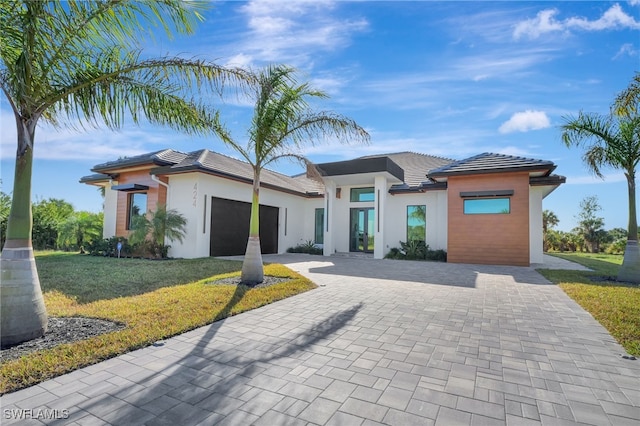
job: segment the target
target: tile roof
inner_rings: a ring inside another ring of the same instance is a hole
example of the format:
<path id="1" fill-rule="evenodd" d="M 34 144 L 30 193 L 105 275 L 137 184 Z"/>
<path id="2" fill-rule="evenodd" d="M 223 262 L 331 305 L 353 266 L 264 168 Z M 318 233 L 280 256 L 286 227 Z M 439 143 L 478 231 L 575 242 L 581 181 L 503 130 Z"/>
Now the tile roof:
<path id="1" fill-rule="evenodd" d="M 432 170 L 427 175 L 434 178 L 460 174 L 475 174 L 527 170 L 547 170 L 549 174 L 556 167 L 553 162 L 516 156 L 492 153 L 483 153 L 472 157 L 454 162 Z"/>
<path id="2" fill-rule="evenodd" d="M 170 165 L 153 169 L 152 172 L 160 174 L 171 174 L 197 170 L 243 180 L 251 183 L 253 179 L 253 170 L 249 163 L 205 149 L 203 149 L 186 154 L 180 161 Z M 324 191 L 322 184 L 304 176 L 291 177 L 268 169 L 262 169 L 260 180 L 262 184 L 300 193 L 323 193 Z"/>
<path id="3" fill-rule="evenodd" d="M 174 164 L 181 161 L 188 155 L 182 152 L 176 151 L 172 149 L 165 149 L 149 153 L 142 154 L 137 156 L 127 157 L 97 165 L 92 168 L 92 171 L 101 172 L 140 165 L 149 164 L 163 165 Z"/>
<path id="4" fill-rule="evenodd" d="M 407 151 L 403 152 L 375 155 L 365 156 L 360 158 L 388 157 L 404 170 L 404 183 L 412 187 L 419 186 L 426 180 L 426 175 L 432 170 L 454 162 L 454 160 L 445 158 Z"/>

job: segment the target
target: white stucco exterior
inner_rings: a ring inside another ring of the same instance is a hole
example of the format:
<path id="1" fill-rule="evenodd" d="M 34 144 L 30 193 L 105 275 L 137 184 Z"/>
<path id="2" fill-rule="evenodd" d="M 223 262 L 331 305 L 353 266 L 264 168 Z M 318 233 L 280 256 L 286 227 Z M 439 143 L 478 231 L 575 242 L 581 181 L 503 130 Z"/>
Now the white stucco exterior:
<path id="1" fill-rule="evenodd" d="M 404 170 L 384 156 L 345 162 L 328 163 L 330 172 L 324 174 L 322 185 L 304 181 L 304 177 L 270 176 L 271 183 L 265 183 L 260 189 L 260 204 L 278 209 L 265 209 L 272 230 L 277 217 L 277 249 L 275 235 L 266 235 L 264 241 L 269 239 L 266 250 L 284 254 L 287 249 L 316 239 L 316 209 L 324 209 L 322 249 L 325 256 L 359 250 L 371 252 L 374 258 L 381 259 L 393 248 L 408 240 L 407 230 L 409 206 L 425 206 L 425 241 L 431 250 L 448 250 L 449 196 L 460 196 L 449 192 L 446 184 L 422 173 L 422 166 L 416 165 L 425 159 L 425 155 L 412 153 L 399 153 L 397 158 L 412 172 L 408 174 L 410 185 L 405 182 Z M 167 188 L 166 208 L 178 210 L 187 220 L 184 242 L 168 241 L 170 257 L 185 258 L 209 257 L 212 253 L 235 252 L 241 249 L 238 245 L 218 247 L 217 242 L 237 243 L 236 236 L 245 218 L 242 208 L 233 203 L 218 201 L 215 217 L 222 221 L 212 225 L 212 199 L 222 199 L 251 204 L 252 186 L 247 174 L 234 175 L 229 170 L 242 170 L 242 163 L 217 154 L 196 152 L 192 159 L 209 158 L 209 165 L 214 160 L 224 166 L 221 170 L 207 169 L 199 161 L 191 168 L 173 170 L 166 168 L 150 169 L 151 179 Z M 130 191 L 138 178 L 131 179 L 130 171 L 139 171 L 142 166 L 132 160 L 132 166 L 97 180 L 92 175 L 87 183 L 106 186 L 104 205 L 104 237 L 108 238 L 123 230 L 122 222 L 128 207 L 118 205 L 118 190 Z M 559 185 L 558 180 L 543 180 L 537 179 L 529 188 L 529 216 L 528 225 L 530 263 L 543 263 L 542 216 L 542 200 Z M 177 161 L 187 155 L 170 152 L 163 162 Z M 233 217 L 227 214 L 227 208 L 236 212 L 235 226 L 219 227 L 232 222 Z M 357 193 L 363 201 L 351 200 L 352 189 L 366 189 Z M 112 190 L 118 179 L 127 184 Z M 226 233 L 217 240 L 216 229 Z M 161 181 L 155 177 L 155 172 L 162 176 Z"/>
<path id="2" fill-rule="evenodd" d="M 117 200 L 117 192 L 110 189 L 112 186 L 117 185 L 117 181 L 112 181 L 105 184 L 105 191 L 103 213 L 104 211 L 103 222 L 103 238 L 110 238 L 116 235 Z"/>
<path id="3" fill-rule="evenodd" d="M 213 197 L 251 203 L 252 187 L 246 183 L 195 172 L 173 175 L 169 177 L 168 207 L 178 209 L 187 219 L 187 236 L 182 243 L 175 241 L 170 242 L 171 248 L 169 252 L 170 256 L 189 258 L 210 256 L 210 250 L 211 234 L 211 201 Z M 295 246 L 307 240 L 313 240 L 314 220 L 314 209 L 323 207 L 323 198 L 306 198 L 266 188 L 260 188 L 260 204 L 279 208 L 278 229 L 278 253 L 284 253 L 287 248 Z"/>

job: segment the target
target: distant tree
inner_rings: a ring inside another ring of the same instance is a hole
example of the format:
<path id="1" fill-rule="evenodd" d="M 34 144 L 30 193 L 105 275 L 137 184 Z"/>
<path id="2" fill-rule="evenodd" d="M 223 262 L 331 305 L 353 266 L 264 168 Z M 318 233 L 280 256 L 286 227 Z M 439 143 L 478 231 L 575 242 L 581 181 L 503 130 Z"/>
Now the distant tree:
<path id="1" fill-rule="evenodd" d="M 638 244 L 638 230 L 636 206 L 636 170 L 640 161 L 640 74 L 637 73 L 628 87 L 618 95 L 611 109 L 611 113 L 605 116 L 598 114 L 580 112 L 578 117 L 565 117 L 565 124 L 561 126 L 562 138 L 566 146 L 581 146 L 585 148 L 583 155 L 583 161 L 596 176 L 603 178 L 602 167 L 610 167 L 623 171 L 627 180 L 628 194 L 628 235 L 624 259 L 618 275 L 618 280 L 640 283 L 640 248 Z"/>
<path id="2" fill-rule="evenodd" d="M 7 223 L 11 204 L 11 196 L 5 193 L 0 191 L 0 247 L 4 245 L 6 234 Z"/>
<path id="3" fill-rule="evenodd" d="M 579 225 L 576 229 L 577 234 L 581 236 L 585 243 L 588 250 L 593 253 L 598 253 L 600 244 L 606 240 L 607 234 L 604 228 L 604 219 L 597 216 L 597 213 L 602 210 L 599 204 L 597 196 L 588 196 L 583 199 L 580 204 L 581 211 L 578 215 Z"/>
<path id="4" fill-rule="evenodd" d="M 79 250 L 84 253 L 85 245 L 94 241 L 102 239 L 103 219 L 103 213 L 93 213 L 84 211 L 75 212 L 61 223 L 58 228 L 57 248 L 63 250 Z"/>
<path id="5" fill-rule="evenodd" d="M 549 231 L 553 228 L 558 225 L 559 221 L 557 215 L 553 212 L 549 210 L 544 210 L 542 215 L 543 223 L 543 251 L 549 251 Z"/>
<path id="6" fill-rule="evenodd" d="M 57 245 L 58 233 L 59 228 L 62 223 L 74 214 L 74 209 L 72 205 L 65 200 L 53 198 L 42 199 L 34 203 L 32 208 L 33 212 L 33 226 L 32 243 L 34 248 L 40 250 L 55 249 Z"/>
<path id="7" fill-rule="evenodd" d="M 622 228 L 614 228 L 610 230 L 609 229 L 608 233 L 610 237 L 613 241 L 620 239 L 624 239 L 626 240 L 628 235 L 628 231 L 626 229 Z"/>

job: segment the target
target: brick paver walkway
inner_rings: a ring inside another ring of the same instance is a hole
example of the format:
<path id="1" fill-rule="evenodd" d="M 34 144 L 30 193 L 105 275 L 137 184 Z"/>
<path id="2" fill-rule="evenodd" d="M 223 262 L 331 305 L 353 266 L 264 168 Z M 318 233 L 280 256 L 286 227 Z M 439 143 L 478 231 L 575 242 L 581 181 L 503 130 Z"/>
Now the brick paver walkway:
<path id="1" fill-rule="evenodd" d="M 286 264 L 314 280 L 320 288 L 184 334 L 150 347 L 139 350 L 2 397 L 3 424 L 11 424 L 9 410 L 31 410 L 31 416 L 59 414 L 58 424 L 169 425 L 425 425 L 518 425 L 541 424 L 637 425 L 640 421 L 640 361 L 622 359 L 624 351 L 588 313 L 530 268 L 466 265 L 290 255 L 264 258 Z M 20 424 L 55 423 L 33 419 Z"/>

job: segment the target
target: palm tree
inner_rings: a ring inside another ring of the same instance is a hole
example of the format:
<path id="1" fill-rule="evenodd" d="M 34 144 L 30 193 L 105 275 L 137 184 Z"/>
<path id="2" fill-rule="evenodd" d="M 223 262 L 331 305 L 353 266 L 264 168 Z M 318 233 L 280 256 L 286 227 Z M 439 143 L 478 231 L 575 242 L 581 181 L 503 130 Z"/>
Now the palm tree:
<path id="1" fill-rule="evenodd" d="M 254 75 L 252 79 L 255 83 L 253 88 L 254 112 L 248 132 L 248 144 L 244 146 L 234 140 L 228 133 L 221 131 L 217 132 L 225 142 L 235 149 L 253 168 L 253 186 L 249 237 L 242 269 L 241 282 L 250 286 L 263 281 L 264 275 L 259 236 L 259 195 L 261 170 L 268 165 L 287 156 L 309 166 L 308 160 L 299 152 L 303 145 L 308 144 L 312 145 L 328 137 L 335 137 L 342 141 L 354 140 L 366 143 L 369 139 L 368 133 L 353 120 L 331 112 L 315 112 L 307 102 L 314 98 L 328 98 L 324 92 L 314 89 L 307 83 L 298 84 L 294 69 L 286 66 L 269 66 Z"/>
<path id="2" fill-rule="evenodd" d="M 555 213 L 549 210 L 544 210 L 542 214 L 543 226 L 543 250 L 548 252 L 549 246 L 549 231 L 553 228 L 558 225 L 559 219 Z"/>
<path id="3" fill-rule="evenodd" d="M 170 36 L 173 31 L 190 34 L 201 17 L 199 12 L 203 2 L 175 0 L 152 1 L 106 0 L 70 0 L 63 2 L 55 0 L 0 0 L 0 86 L 15 116 L 17 128 L 17 149 L 13 197 L 1 262 L 1 345 L 7 346 L 38 337 L 46 331 L 47 319 L 32 249 L 31 181 L 36 127 L 41 120 L 55 126 L 70 125 L 80 127 L 102 123 L 111 129 L 121 128 L 128 119 L 137 124 L 143 120 L 196 134 L 209 134 L 216 129 L 216 113 L 190 97 L 197 90 L 218 91 L 223 81 L 243 75 L 203 61 L 164 57 L 153 59 L 144 58 L 139 49 L 139 39 L 149 27 L 161 26 Z"/>
<path id="4" fill-rule="evenodd" d="M 568 146 L 585 146 L 583 160 L 587 166 L 596 176 L 603 178 L 602 167 L 609 166 L 623 171 L 627 180 L 629 207 L 628 236 L 623 263 L 619 271 L 618 280 L 631 282 L 640 283 L 640 251 L 638 245 L 638 230 L 636 208 L 636 186 L 635 181 L 636 169 L 640 161 L 640 115 L 638 115 L 638 101 L 640 97 L 636 95 L 635 101 L 624 104 L 618 102 L 612 109 L 612 113 L 606 116 L 593 113 L 580 112 L 578 117 L 565 117 L 565 124 L 561 126 L 563 142 Z M 621 93 L 617 99 L 629 100 L 634 98 L 631 93 L 634 89 L 633 83 L 629 88 Z M 638 76 L 634 79 L 637 84 Z"/>
<path id="5" fill-rule="evenodd" d="M 133 231 L 130 237 L 131 243 L 142 242 L 148 239 L 152 244 L 152 248 L 157 251 L 164 249 L 165 238 L 175 241 L 183 241 L 186 231 L 187 219 L 175 209 L 167 209 L 165 204 L 158 204 L 156 210 L 145 215 L 136 216 L 132 225 Z"/>

